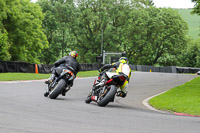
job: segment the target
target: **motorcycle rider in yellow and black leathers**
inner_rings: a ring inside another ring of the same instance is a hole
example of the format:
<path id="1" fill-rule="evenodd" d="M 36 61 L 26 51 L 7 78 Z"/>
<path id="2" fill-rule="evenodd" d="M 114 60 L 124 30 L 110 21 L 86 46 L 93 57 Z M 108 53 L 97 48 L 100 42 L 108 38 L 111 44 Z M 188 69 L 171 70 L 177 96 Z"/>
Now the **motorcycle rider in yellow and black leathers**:
<path id="1" fill-rule="evenodd" d="M 103 66 L 103 67 L 99 69 L 99 72 L 104 71 L 106 68 L 107 70 L 111 68 L 116 69 L 114 70 L 116 73 L 116 75 L 125 75 L 126 79 L 126 80 L 122 86 L 119 88 L 122 90 L 117 92 L 117 96 L 124 97 L 122 98 L 126 97 L 128 91 L 127 91 L 129 80 L 131 76 L 131 69 L 129 65 L 128 64 L 128 59 L 125 57 L 121 57 L 118 62 L 111 64 L 107 64 Z"/>

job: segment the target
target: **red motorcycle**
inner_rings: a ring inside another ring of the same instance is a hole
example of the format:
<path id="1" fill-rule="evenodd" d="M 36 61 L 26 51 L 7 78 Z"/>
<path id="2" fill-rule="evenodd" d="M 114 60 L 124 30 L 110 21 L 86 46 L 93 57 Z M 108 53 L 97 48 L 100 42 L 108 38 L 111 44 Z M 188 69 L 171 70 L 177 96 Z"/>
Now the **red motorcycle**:
<path id="1" fill-rule="evenodd" d="M 125 75 L 122 73 L 118 75 L 115 74 L 117 73 L 107 72 L 109 71 L 105 71 L 100 73 L 97 79 L 95 79 L 93 87 L 90 91 L 89 94 L 86 99 L 85 102 L 88 103 L 93 102 L 91 101 L 97 102 L 98 105 L 103 107 L 107 105 L 110 102 L 114 102 L 115 96 L 119 87 L 123 85 L 126 79 L 126 75 Z"/>

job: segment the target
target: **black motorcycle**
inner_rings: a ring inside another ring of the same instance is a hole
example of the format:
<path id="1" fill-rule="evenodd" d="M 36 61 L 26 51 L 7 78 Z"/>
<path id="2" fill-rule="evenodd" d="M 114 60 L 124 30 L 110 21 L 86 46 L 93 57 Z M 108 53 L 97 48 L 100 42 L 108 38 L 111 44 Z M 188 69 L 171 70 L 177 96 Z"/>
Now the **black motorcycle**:
<path id="1" fill-rule="evenodd" d="M 85 102 L 88 103 L 93 102 L 91 101 L 97 102 L 98 105 L 102 107 L 106 106 L 109 102 L 114 102 L 115 96 L 119 87 L 123 85 L 126 79 L 126 75 L 125 75 L 122 73 L 118 75 L 114 75 L 110 72 L 107 72 L 105 71 L 100 73 L 97 79 L 95 79 L 93 87 L 86 99 Z"/>
<path id="2" fill-rule="evenodd" d="M 46 92 L 44 94 L 45 97 L 49 96 L 49 98 L 54 99 L 56 99 L 60 94 L 64 94 L 65 96 L 65 94 L 70 88 L 71 83 L 72 85 L 74 78 L 75 80 L 75 76 L 73 72 L 67 69 L 59 68 L 52 68 L 56 70 L 56 73 L 60 76 L 56 76 L 52 82 L 53 83 L 48 84 L 48 86 Z"/>

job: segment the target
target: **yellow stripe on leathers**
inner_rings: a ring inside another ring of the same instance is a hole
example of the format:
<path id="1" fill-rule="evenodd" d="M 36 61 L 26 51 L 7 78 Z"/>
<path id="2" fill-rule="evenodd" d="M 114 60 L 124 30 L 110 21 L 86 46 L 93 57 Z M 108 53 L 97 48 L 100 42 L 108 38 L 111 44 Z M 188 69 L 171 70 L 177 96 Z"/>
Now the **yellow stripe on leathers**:
<path id="1" fill-rule="evenodd" d="M 128 83 L 127 79 L 122 86 L 121 85 L 120 89 L 123 89 Z"/>

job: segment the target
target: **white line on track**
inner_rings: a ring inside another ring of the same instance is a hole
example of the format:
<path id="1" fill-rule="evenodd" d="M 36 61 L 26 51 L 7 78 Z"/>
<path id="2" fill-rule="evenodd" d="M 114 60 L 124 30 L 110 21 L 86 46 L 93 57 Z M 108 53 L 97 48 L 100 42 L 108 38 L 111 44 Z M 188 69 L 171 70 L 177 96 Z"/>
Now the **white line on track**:
<path id="1" fill-rule="evenodd" d="M 147 98 L 143 100 L 142 104 L 143 102 L 143 106 L 144 104 L 148 109 L 162 113 L 168 113 L 165 111 L 158 110 L 150 105 L 148 101 L 153 98 L 166 92 L 165 90 L 164 92 L 162 92 L 153 96 Z"/>

